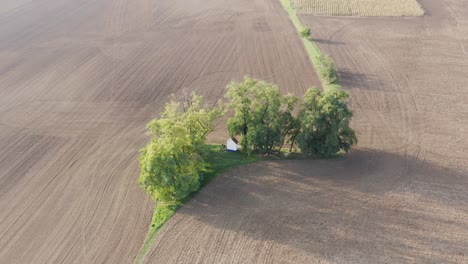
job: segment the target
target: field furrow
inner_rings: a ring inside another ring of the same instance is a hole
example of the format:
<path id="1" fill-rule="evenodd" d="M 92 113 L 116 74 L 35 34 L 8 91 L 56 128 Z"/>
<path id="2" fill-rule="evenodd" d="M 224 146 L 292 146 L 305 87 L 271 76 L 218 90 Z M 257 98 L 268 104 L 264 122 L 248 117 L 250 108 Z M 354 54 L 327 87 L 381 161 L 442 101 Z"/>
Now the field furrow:
<path id="1" fill-rule="evenodd" d="M 285 91 L 299 94 L 318 81 L 286 16 L 277 14 L 281 7 L 264 0 L 248 1 L 198 0 L 107 0 L 93 1 L 57 0 L 17 1 L 0 1 L 0 252 L 0 263 L 132 263 L 148 231 L 154 204 L 138 186 L 138 150 L 148 141 L 145 131 L 146 123 L 157 115 L 171 95 L 197 91 L 213 102 L 223 97 L 225 87 L 231 80 L 239 80 L 246 75 L 279 83 Z M 211 136 L 214 142 L 223 142 L 226 134 L 222 128 Z M 288 77 L 293 72 L 296 78 Z"/>

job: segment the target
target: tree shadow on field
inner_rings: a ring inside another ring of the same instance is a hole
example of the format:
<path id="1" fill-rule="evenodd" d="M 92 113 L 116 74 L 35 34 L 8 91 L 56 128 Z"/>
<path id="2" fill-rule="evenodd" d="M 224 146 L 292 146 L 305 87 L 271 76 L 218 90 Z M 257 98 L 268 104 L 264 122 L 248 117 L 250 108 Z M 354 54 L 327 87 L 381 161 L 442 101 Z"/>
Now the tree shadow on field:
<path id="1" fill-rule="evenodd" d="M 372 89 L 383 86 L 383 82 L 379 79 L 377 75 L 371 74 L 367 74 L 352 72 L 346 69 L 338 69 L 338 74 L 340 82 L 342 86 L 347 88 Z"/>
<path id="2" fill-rule="evenodd" d="M 375 263 L 405 263 L 409 262 L 426 263 L 460 263 L 467 260 L 468 236 L 468 173 L 439 167 L 414 157 L 366 150 L 357 150 L 343 158 L 334 160 L 319 160 L 269 161 L 232 170 L 216 179 L 191 201 L 179 210 L 179 225 L 185 218 L 197 221 L 197 233 L 215 228 L 236 234 L 234 238 L 220 237 L 206 239 L 219 239 L 219 244 L 225 244 L 223 256 L 230 256 L 242 250 L 247 261 L 255 262 L 258 252 L 252 252 L 251 260 L 239 236 L 252 241 L 260 251 L 275 247 L 267 252 L 273 260 L 281 261 L 282 250 L 299 254 L 311 261 Z M 177 241 L 187 245 L 200 244 L 198 250 L 206 250 L 203 246 L 206 241 L 199 241 L 194 234 L 185 234 L 184 241 Z M 168 234 L 178 226 L 163 231 Z"/>
<path id="3" fill-rule="evenodd" d="M 342 45 L 346 44 L 344 42 L 336 41 L 325 39 L 317 39 L 313 38 L 312 40 L 317 43 L 321 44 L 332 45 Z"/>

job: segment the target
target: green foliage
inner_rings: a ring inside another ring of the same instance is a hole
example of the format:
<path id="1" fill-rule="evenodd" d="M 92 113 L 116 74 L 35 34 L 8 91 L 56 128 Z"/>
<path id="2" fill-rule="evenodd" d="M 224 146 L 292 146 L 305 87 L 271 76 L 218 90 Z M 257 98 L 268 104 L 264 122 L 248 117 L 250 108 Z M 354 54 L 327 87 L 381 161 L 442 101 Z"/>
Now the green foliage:
<path id="1" fill-rule="evenodd" d="M 290 134 L 291 150 L 296 141 L 304 156 L 329 157 L 336 155 L 341 150 L 347 152 L 350 150 L 351 146 L 357 143 L 356 135 L 349 125 L 353 113 L 347 108 L 346 101 L 348 94 L 341 89 L 335 64 L 330 56 L 324 54 L 313 41 L 310 37 L 303 40 L 304 46 L 314 67 L 318 74 L 323 88 L 326 92 L 322 92 L 315 88 L 308 90 L 301 105 L 295 125 Z M 301 33 L 306 29 L 297 15 L 289 0 L 279 0 L 291 19 L 297 31 Z"/>
<path id="2" fill-rule="evenodd" d="M 200 182 L 201 187 L 207 184 L 218 175 L 227 170 L 238 166 L 256 162 L 258 159 L 254 156 L 249 156 L 242 153 L 227 152 L 224 147 L 217 145 L 206 145 L 204 159 L 205 157 L 206 170 L 203 175 L 204 175 Z M 141 248 L 134 262 L 135 263 L 142 263 L 145 256 L 151 246 L 155 236 L 162 227 L 168 221 L 181 205 L 179 202 L 170 203 L 158 202 L 153 215 L 149 231 Z M 197 192 L 195 192 L 185 198 L 182 202 L 186 201 Z"/>
<path id="3" fill-rule="evenodd" d="M 182 202 L 190 198 L 198 189 L 227 168 L 254 162 L 257 158 L 239 153 L 230 153 L 217 147 L 206 145 L 206 137 L 214 128 L 214 122 L 226 112 L 222 102 L 213 107 L 201 106 L 201 96 L 192 93 L 192 97 L 180 103 L 173 100 L 167 104 L 165 110 L 159 119 L 155 119 L 147 125 L 151 139 L 150 143 L 141 150 L 140 163 L 141 171 L 138 183 L 158 203 L 154 213 L 150 230 L 144 244 L 137 257 L 136 262 L 140 262 L 149 248 L 155 234 L 175 212 Z M 283 96 L 276 85 L 246 77 L 243 82 L 229 84 L 226 96 L 230 101 L 229 107 L 234 110 L 234 116 L 228 120 L 228 132 L 234 136 L 240 135 L 242 148 L 249 153 L 271 154 L 274 149 L 280 151 L 288 138 L 292 147 L 297 143 L 304 156 L 323 157 L 331 157 L 342 151 L 348 152 L 357 141 L 354 131 L 348 126 L 352 115 L 346 104 L 347 94 L 340 89 L 339 85 L 329 85 L 324 93 L 315 88 L 309 89 L 305 95 L 297 118 L 292 115 L 298 100 L 296 96 L 289 95 Z M 331 58 L 325 58 L 325 65 L 336 73 Z"/>
<path id="4" fill-rule="evenodd" d="M 241 152 L 230 152 L 226 151 L 225 147 L 220 145 L 206 145 L 206 155 L 205 153 L 204 158 L 206 165 L 206 169 L 203 174 L 203 177 L 200 182 L 200 186 L 203 187 L 213 179 L 220 174 L 225 171 L 239 166 L 249 164 L 258 161 L 258 157 L 251 155 L 247 155 Z"/>
<path id="5" fill-rule="evenodd" d="M 316 71 L 319 76 L 323 88 L 326 89 L 340 87 L 338 77 L 335 66 L 331 57 L 322 53 L 322 52 L 310 36 L 306 38 L 302 38 L 303 44 Z M 279 0 L 284 8 L 287 12 L 297 31 L 302 36 L 301 32 L 307 29 L 302 23 L 291 4 L 290 0 Z"/>
<path id="6" fill-rule="evenodd" d="M 140 163 L 141 171 L 139 183 L 157 202 L 150 229 L 143 245 L 134 263 L 140 263 L 149 249 L 156 233 L 175 212 L 181 203 L 189 199 L 203 186 L 226 169 L 258 161 L 257 157 L 243 154 L 227 152 L 218 146 L 206 145 L 206 137 L 214 128 L 214 121 L 225 113 L 225 107 L 220 103 L 214 107 L 201 107 L 201 96 L 193 94 L 191 98 L 182 103 L 172 100 L 166 107 L 160 118 L 149 122 L 148 127 L 151 137 L 151 142 L 141 150 Z M 335 155 L 341 150 L 347 152 L 357 142 L 354 131 L 348 126 L 352 115 L 346 104 L 347 94 L 337 86 L 331 86 L 323 93 L 315 88 L 309 89 L 305 95 L 297 119 L 292 114 L 298 99 L 293 95 L 281 96 L 278 86 L 246 77 L 242 83 L 231 83 L 226 97 L 230 99 L 230 106 L 234 111 L 234 117 L 228 120 L 228 129 L 231 135 L 241 135 L 243 148 L 249 152 L 253 152 L 270 154 L 275 146 L 280 152 L 286 139 L 290 139 L 291 149 L 297 142 L 304 156 L 327 157 Z"/>
<path id="7" fill-rule="evenodd" d="M 335 65 L 333 59 L 328 55 L 327 55 L 322 54 L 317 57 L 317 59 L 319 62 L 320 71 L 318 71 L 319 74 L 321 79 L 328 85 L 338 85 L 338 77 Z"/>
<path id="8" fill-rule="evenodd" d="M 281 147 L 288 132 L 292 118 L 291 114 L 298 99 L 292 95 L 282 96 L 277 86 L 272 84 L 246 77 L 243 82 L 237 83 L 231 83 L 228 87 L 227 97 L 230 99 L 230 106 L 234 111 L 234 116 L 228 120 L 228 130 L 231 136 L 242 136 L 241 141 L 241 145 L 243 150 L 249 153 L 271 154 L 275 147 Z"/>
<path id="9" fill-rule="evenodd" d="M 180 201 L 192 192 L 198 190 L 199 186 L 200 173 L 205 170 L 205 164 L 202 158 L 204 152 L 206 136 L 214 129 L 213 122 L 224 113 L 222 104 L 212 108 L 201 107 L 201 97 L 194 94 L 188 104 L 184 105 L 178 102 L 172 101 L 166 105 L 165 112 L 161 114 L 161 118 L 155 119 L 148 124 L 148 128 L 151 136 L 151 142 L 141 150 L 140 162 L 141 173 L 139 179 L 139 183 L 155 201 Z"/>
<path id="10" fill-rule="evenodd" d="M 311 29 L 309 28 L 304 28 L 300 31 L 300 35 L 303 39 L 304 38 L 308 39 L 311 35 Z"/>
<path id="11" fill-rule="evenodd" d="M 156 207 L 153 213 L 151 224 L 149 231 L 141 248 L 134 262 L 135 263 L 142 263 L 145 256 L 147 252 L 150 248 L 154 240 L 155 236 L 162 227 L 170 218 L 176 211 L 180 205 L 178 204 L 165 204 L 159 203 Z"/>
<path id="12" fill-rule="evenodd" d="M 182 199 L 192 192 L 198 190 L 199 184 L 199 173 L 205 168 L 202 160 L 191 144 L 185 131 L 177 128 L 173 129 L 182 132 L 177 135 L 181 137 L 173 140 L 169 137 L 157 139 L 153 139 L 149 145 L 142 150 L 142 154 L 140 160 L 141 174 L 139 180 L 140 185 L 156 200 L 161 201 L 177 201 Z"/>
<path id="13" fill-rule="evenodd" d="M 297 96 L 288 95 L 283 97 L 282 104 L 279 115 L 279 119 L 278 121 L 280 125 L 280 131 L 281 143 L 278 148 L 279 152 L 281 150 L 286 140 L 288 139 L 290 140 L 290 144 L 294 145 L 294 140 L 295 132 L 299 124 L 297 119 L 292 114 L 294 110 L 298 100 Z"/>
<path id="14" fill-rule="evenodd" d="M 152 220 L 151 224 L 151 228 L 155 230 L 157 232 L 164 224 L 176 211 L 179 207 L 181 205 L 177 203 L 175 204 L 165 204 L 161 203 L 159 204 L 158 204 L 154 211 Z"/>
<path id="15" fill-rule="evenodd" d="M 297 141 L 303 155 L 306 156 L 323 157 L 325 158 L 334 156 L 340 151 L 348 152 L 352 145 L 356 144 L 357 140 L 354 131 L 349 127 L 352 114 L 345 103 L 348 97 L 347 93 L 338 89 L 332 89 L 322 92 L 316 88 L 311 88 L 306 92 L 298 114 L 299 128 L 297 132 Z"/>
<path id="16" fill-rule="evenodd" d="M 330 85 L 323 93 L 316 88 L 309 89 L 305 95 L 296 119 L 292 114 L 297 103 L 297 98 L 293 96 L 282 96 L 277 87 L 271 84 L 249 78 L 245 78 L 242 83 L 232 83 L 229 87 L 227 97 L 231 99 L 231 107 L 235 112 L 234 117 L 228 120 L 228 130 L 232 136 L 242 135 L 241 147 L 249 153 L 272 154 L 273 151 L 280 151 L 286 140 L 289 140 L 291 152 L 293 146 L 297 143 L 303 155 L 323 158 L 332 157 L 341 151 L 348 152 L 352 145 L 356 144 L 356 137 L 354 132 L 349 126 L 352 114 L 345 103 L 349 95 L 337 86 Z"/>
<path id="17" fill-rule="evenodd" d="M 199 152 L 204 149 L 206 138 L 209 133 L 212 132 L 215 126 L 215 121 L 226 112 L 224 106 L 220 101 L 216 106 L 212 107 L 202 106 L 202 96 L 193 93 L 191 97 L 186 99 L 182 102 L 178 102 L 173 99 L 166 106 L 165 110 L 161 115 L 161 119 L 155 119 L 148 124 L 148 127 L 151 136 L 158 138 L 164 135 L 165 131 L 171 133 L 171 131 L 163 130 L 169 127 L 178 127 L 185 130 L 190 137 L 190 141 Z M 181 137 L 174 134 L 170 137 Z"/>

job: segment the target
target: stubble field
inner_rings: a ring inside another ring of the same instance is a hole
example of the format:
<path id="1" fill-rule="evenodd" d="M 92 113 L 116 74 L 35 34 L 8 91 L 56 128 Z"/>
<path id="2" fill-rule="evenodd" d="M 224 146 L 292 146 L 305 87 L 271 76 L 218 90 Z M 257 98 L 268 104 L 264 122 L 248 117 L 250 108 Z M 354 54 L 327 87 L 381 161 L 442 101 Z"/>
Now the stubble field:
<path id="1" fill-rule="evenodd" d="M 307 14 L 333 16 L 352 16 L 375 17 L 412 17 L 424 15 L 424 11 L 421 7 L 417 0 L 388 0 L 384 1 L 378 0 L 289 0 L 299 13 Z"/>

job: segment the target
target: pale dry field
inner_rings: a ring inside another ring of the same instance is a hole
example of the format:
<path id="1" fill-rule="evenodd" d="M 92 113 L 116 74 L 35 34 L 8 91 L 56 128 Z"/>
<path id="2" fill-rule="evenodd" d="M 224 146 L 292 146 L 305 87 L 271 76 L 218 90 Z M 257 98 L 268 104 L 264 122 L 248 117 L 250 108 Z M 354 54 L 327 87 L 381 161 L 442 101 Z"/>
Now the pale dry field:
<path id="1" fill-rule="evenodd" d="M 299 13 L 307 14 L 333 16 L 352 16 L 375 17 L 407 17 L 422 16 L 424 12 L 417 0 L 337 0 L 289 0 Z"/>
<path id="2" fill-rule="evenodd" d="M 155 239 L 155 243 L 147 258 L 147 263 L 414 263 L 468 263 L 468 73 L 468 0 L 425 0 L 421 3 L 428 12 L 426 17 L 411 19 L 381 19 L 301 16 L 321 48 L 332 55 L 336 61 L 343 88 L 350 93 L 350 106 L 355 114 L 353 123 L 360 141 L 357 149 L 343 159 L 323 161 L 291 161 L 267 162 L 233 170 L 214 180 L 200 194 L 178 211 Z"/>
<path id="3" fill-rule="evenodd" d="M 317 81 L 299 40 L 278 3 L 264 0 L 247 1 L 197 0 L 21 0 L 1 0 L 0 5 L 0 263 L 132 263 L 148 231 L 154 204 L 136 183 L 139 172 L 137 161 L 138 149 L 148 141 L 145 131 L 145 124 L 159 112 L 171 94 L 194 90 L 206 95 L 208 100 L 217 100 L 223 95 L 225 85 L 232 80 L 239 80 L 246 74 L 278 83 L 284 91 L 302 94 L 308 86 Z M 225 134 L 220 132 L 212 137 L 225 139 Z"/>

